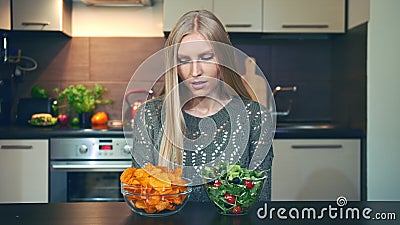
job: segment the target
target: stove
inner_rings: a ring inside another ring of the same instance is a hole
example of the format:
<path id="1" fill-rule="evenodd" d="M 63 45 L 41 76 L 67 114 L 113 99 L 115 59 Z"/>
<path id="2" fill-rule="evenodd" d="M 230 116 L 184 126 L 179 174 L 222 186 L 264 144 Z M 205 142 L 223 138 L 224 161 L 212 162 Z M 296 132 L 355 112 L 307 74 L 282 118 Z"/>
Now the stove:
<path id="1" fill-rule="evenodd" d="M 50 202 L 82 202 L 105 201 L 124 201 L 120 192 L 120 186 L 119 177 L 122 171 L 131 166 L 131 146 L 129 146 L 124 138 L 88 138 L 50 138 Z"/>

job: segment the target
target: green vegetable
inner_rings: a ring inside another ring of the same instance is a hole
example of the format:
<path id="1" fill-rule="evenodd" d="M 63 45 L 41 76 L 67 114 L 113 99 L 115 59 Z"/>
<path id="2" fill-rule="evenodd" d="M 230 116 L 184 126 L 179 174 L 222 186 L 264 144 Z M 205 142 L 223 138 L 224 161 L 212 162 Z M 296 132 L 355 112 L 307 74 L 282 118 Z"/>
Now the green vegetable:
<path id="1" fill-rule="evenodd" d="M 74 117 L 70 120 L 72 121 L 70 122 L 72 126 L 76 126 L 79 125 L 80 120 L 79 119 L 78 117 Z"/>
<path id="2" fill-rule="evenodd" d="M 32 87 L 31 92 L 31 97 L 34 98 L 48 98 L 48 94 L 47 90 L 46 90 L 42 87 L 38 85 L 36 85 Z"/>
<path id="3" fill-rule="evenodd" d="M 81 113 L 94 111 L 97 104 L 111 104 L 113 100 L 102 100 L 103 93 L 107 90 L 101 86 L 97 84 L 93 87 L 88 88 L 82 84 L 78 84 L 76 85 L 71 85 L 60 92 L 58 88 L 54 88 L 54 92 L 59 93 L 58 99 L 61 103 L 65 103 L 65 102 L 69 105 L 72 110 L 79 114 Z"/>
<path id="4" fill-rule="evenodd" d="M 231 165 L 224 163 L 215 167 L 207 167 L 202 171 L 202 175 L 206 178 L 216 179 L 213 181 L 206 184 L 206 190 L 209 197 L 216 205 L 220 209 L 222 214 L 245 214 L 257 199 L 263 186 L 265 180 L 269 171 L 251 171 L 243 167 L 239 164 L 235 164 Z M 221 175 L 216 177 L 216 173 Z"/>

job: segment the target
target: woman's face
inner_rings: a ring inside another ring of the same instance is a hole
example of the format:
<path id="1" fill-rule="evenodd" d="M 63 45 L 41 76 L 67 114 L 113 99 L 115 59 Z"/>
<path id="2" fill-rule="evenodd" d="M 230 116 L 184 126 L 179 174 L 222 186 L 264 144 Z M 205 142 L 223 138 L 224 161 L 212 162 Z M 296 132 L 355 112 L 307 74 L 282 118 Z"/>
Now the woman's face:
<path id="1" fill-rule="evenodd" d="M 178 52 L 178 74 L 195 97 L 203 96 L 210 97 L 218 93 L 216 89 L 218 87 L 219 75 L 219 70 L 213 49 L 209 42 L 199 33 L 193 33 L 183 37 Z"/>

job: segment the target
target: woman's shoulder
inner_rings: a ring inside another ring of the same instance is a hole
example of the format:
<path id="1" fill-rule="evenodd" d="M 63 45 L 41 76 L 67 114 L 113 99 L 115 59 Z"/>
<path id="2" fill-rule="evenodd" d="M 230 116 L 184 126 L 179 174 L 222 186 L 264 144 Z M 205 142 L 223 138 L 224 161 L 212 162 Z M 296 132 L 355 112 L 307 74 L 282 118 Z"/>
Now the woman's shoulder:
<path id="1" fill-rule="evenodd" d="M 150 99 L 142 103 L 140 107 L 143 111 L 145 109 L 148 110 L 156 110 L 161 108 L 163 104 L 163 98 L 159 97 L 161 98 L 158 98 Z"/>
<path id="2" fill-rule="evenodd" d="M 248 112 L 249 111 L 262 111 L 266 112 L 268 111 L 266 107 L 262 104 L 258 102 L 251 99 L 246 98 L 244 97 L 236 96 L 232 98 L 236 103 L 237 104 L 242 104 Z"/>
<path id="3" fill-rule="evenodd" d="M 157 98 L 153 99 L 147 100 L 141 104 L 137 110 L 136 114 L 140 115 L 141 119 L 142 118 L 150 119 L 152 117 L 158 117 L 161 111 L 161 110 L 163 103 L 163 99 L 159 98 Z"/>

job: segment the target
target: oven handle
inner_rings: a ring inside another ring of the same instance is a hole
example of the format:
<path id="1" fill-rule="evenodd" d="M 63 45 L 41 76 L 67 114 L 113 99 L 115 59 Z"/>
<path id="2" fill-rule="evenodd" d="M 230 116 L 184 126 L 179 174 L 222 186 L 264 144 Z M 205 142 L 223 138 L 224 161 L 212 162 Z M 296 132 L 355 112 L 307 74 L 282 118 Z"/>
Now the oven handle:
<path id="1" fill-rule="evenodd" d="M 89 171 L 87 172 L 96 171 L 106 171 L 104 172 L 111 171 L 122 171 L 127 168 L 132 166 L 132 164 L 130 163 L 125 163 L 105 164 L 80 164 L 60 163 L 52 163 L 51 166 L 54 171 L 63 171 L 67 172 L 82 171 Z"/>

